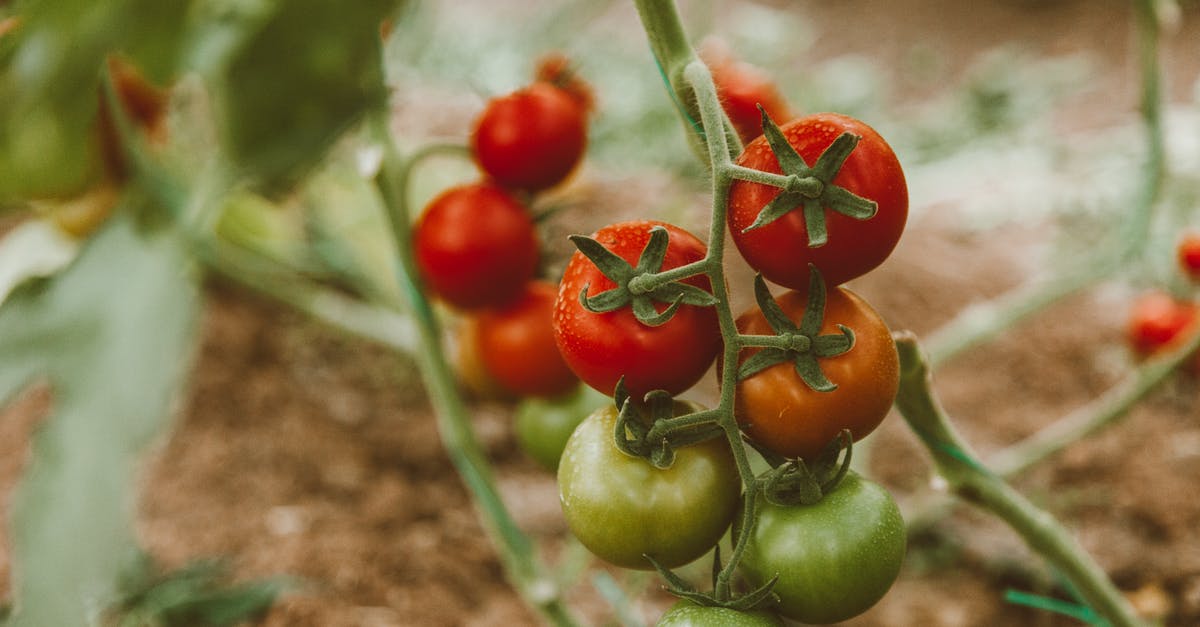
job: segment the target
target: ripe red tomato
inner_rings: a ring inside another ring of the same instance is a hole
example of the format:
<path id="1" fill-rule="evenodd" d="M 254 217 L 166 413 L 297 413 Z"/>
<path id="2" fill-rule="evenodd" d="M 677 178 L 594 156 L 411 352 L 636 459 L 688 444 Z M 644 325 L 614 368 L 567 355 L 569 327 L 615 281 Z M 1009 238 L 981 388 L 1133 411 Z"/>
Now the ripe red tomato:
<path id="1" fill-rule="evenodd" d="M 837 356 L 817 360 L 822 371 L 837 388 L 827 392 L 814 391 L 799 375 L 792 360 L 776 364 L 738 382 L 735 398 L 735 415 L 744 432 L 761 445 L 783 456 L 813 459 L 844 429 L 849 429 L 856 442 L 873 431 L 888 413 L 899 387 L 899 359 L 891 333 L 882 318 L 861 298 L 845 288 L 828 289 L 820 335 L 839 334 L 838 324 L 854 331 L 855 341 L 850 351 Z M 774 333 L 760 309 L 754 308 L 739 317 L 736 325 L 742 334 L 769 335 Z M 776 300 L 788 318 L 799 324 L 807 305 L 807 295 L 790 290 Z M 748 349 L 740 357 L 742 363 L 760 349 Z"/>
<path id="2" fill-rule="evenodd" d="M 420 272 L 427 286 L 438 296 L 453 306 L 469 309 L 503 305 L 520 294 L 526 284 L 535 275 L 538 259 L 538 239 L 532 217 L 526 208 L 504 190 L 491 183 L 481 182 L 453 188 L 432 199 L 414 229 L 414 251 Z"/>
<path id="3" fill-rule="evenodd" d="M 736 179 L 729 190 L 728 222 L 732 238 L 745 260 L 768 280 L 791 289 L 807 290 L 809 282 L 809 263 L 817 267 L 829 285 L 838 285 L 874 269 L 888 257 L 898 242 L 907 218 L 908 198 L 906 182 L 899 161 L 885 140 L 869 126 L 851 117 L 832 113 L 822 113 L 799 118 L 781 126 L 783 134 L 809 167 L 814 166 L 818 158 L 842 133 L 847 132 L 862 138 L 831 181 L 834 185 L 877 204 L 877 214 L 866 220 L 855 219 L 824 208 L 828 242 L 818 247 L 809 247 L 803 208 L 800 204 L 793 210 L 764 226 L 745 232 L 755 221 L 761 210 L 781 192 L 780 188 Z M 737 161 L 738 165 L 773 173 L 781 173 L 781 169 L 764 136 L 747 144 Z"/>
<path id="4" fill-rule="evenodd" d="M 1194 282 L 1200 282 L 1200 233 L 1193 232 L 1185 235 L 1180 242 L 1177 251 L 1177 257 L 1180 267 L 1187 277 Z"/>
<path id="5" fill-rule="evenodd" d="M 494 380 L 508 390 L 519 395 L 549 397 L 564 394 L 578 385 L 578 379 L 564 361 L 556 345 L 552 325 L 557 286 L 543 281 L 532 281 L 517 299 L 500 308 L 485 310 L 478 315 L 477 339 L 479 355 L 483 364 Z"/>
<path id="6" fill-rule="evenodd" d="M 549 83 L 562 89 L 575 99 L 585 112 L 590 112 L 595 106 L 595 97 L 591 85 L 581 78 L 569 58 L 558 52 L 551 52 L 540 58 L 535 71 L 535 80 Z"/>
<path id="7" fill-rule="evenodd" d="M 1200 316 L 1200 306 L 1194 303 L 1180 301 L 1166 292 L 1155 290 L 1144 293 L 1136 299 L 1130 312 L 1127 327 L 1127 337 L 1132 348 L 1140 356 L 1145 357 L 1164 350 L 1169 350 L 1172 345 L 1185 341 L 1189 335 L 1188 331 L 1194 329 Z"/>
<path id="8" fill-rule="evenodd" d="M 559 348 L 571 369 L 587 384 L 604 393 L 611 394 L 622 375 L 631 397 L 640 398 L 651 390 L 662 389 L 673 395 L 690 388 L 707 370 L 720 350 L 722 343 L 716 311 L 711 307 L 681 305 L 672 319 L 660 326 L 650 327 L 638 321 L 629 306 L 605 313 L 592 313 L 580 304 L 580 292 L 586 288 L 589 298 L 615 287 L 615 283 L 601 273 L 595 264 L 581 253 L 576 251 L 567 265 L 555 306 L 554 329 Z M 610 225 L 599 230 L 591 237 L 615 254 L 635 266 L 650 237 L 652 228 L 660 226 L 668 230 L 669 242 L 662 268 L 666 270 L 703 259 L 708 249 L 699 239 L 679 227 L 655 221 L 641 220 Z M 689 278 L 685 283 L 711 292 L 707 276 Z M 668 305 L 657 304 L 657 311 L 663 312 Z"/>
<path id="9" fill-rule="evenodd" d="M 761 112 L 757 109 L 760 104 L 771 119 L 778 124 L 783 124 L 792 118 L 788 104 L 769 75 L 758 67 L 734 59 L 726 49 L 714 44 L 705 46 L 703 57 L 710 70 L 721 105 L 744 144 L 762 135 Z"/>
<path id="10" fill-rule="evenodd" d="M 471 138 L 473 153 L 478 164 L 489 177 L 505 187 L 535 191 L 554 186 L 563 180 L 576 168 L 586 148 L 586 111 L 571 94 L 549 83 L 536 82 L 522 90 L 491 100 L 476 123 Z"/>

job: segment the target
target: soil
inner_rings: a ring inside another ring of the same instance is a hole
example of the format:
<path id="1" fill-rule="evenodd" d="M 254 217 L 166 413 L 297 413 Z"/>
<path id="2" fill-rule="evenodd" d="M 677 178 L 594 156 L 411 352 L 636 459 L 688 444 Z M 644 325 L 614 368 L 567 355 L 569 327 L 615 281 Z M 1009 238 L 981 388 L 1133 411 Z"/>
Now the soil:
<path id="1" fill-rule="evenodd" d="M 330 329 L 241 288 L 216 280 L 209 285 L 198 356 L 176 427 L 146 464 L 138 527 L 146 549 L 169 568 L 197 558 L 226 555 L 240 580 L 288 573 L 305 581 L 256 624 L 273 626 L 522 625 L 538 623 L 510 586 L 459 478 L 439 443 L 434 419 L 409 358 Z M 1200 622 L 1200 386 L 1184 376 L 1161 389 L 1117 423 L 1034 467 L 1014 481 L 1018 489 L 1065 522 L 1145 616 L 1181 626 Z M 949 362 L 936 373 L 936 389 L 965 436 L 982 455 L 1022 438 L 1109 388 L 1130 365 L 1120 343 L 1126 291 L 1111 286 L 1066 299 L 1003 336 Z M 817 45 L 825 53 L 863 52 L 882 58 L 898 56 L 904 43 L 929 33 L 929 44 L 962 60 L 995 44 L 1016 42 L 1044 53 L 1087 51 L 1109 67 L 1110 99 L 1076 104 L 1091 125 L 1130 119 L 1135 102 L 1126 3 L 1111 1 L 872 2 L 804 3 L 818 25 L 852 18 L 863 24 L 865 36 Z M 1004 602 L 1006 589 L 1053 593 L 1054 579 L 1011 531 L 988 516 L 963 508 L 914 541 L 902 577 L 882 602 L 847 626 L 1075 625 L 1079 622 Z M 910 227 L 895 255 L 881 269 L 853 285 L 897 328 L 926 335 L 966 306 L 1018 285 L 1033 274 L 1024 232 L 971 232 L 928 209 Z M 475 428 L 494 466 L 503 496 L 520 524 L 549 555 L 573 555 L 558 505 L 555 480 L 522 455 L 513 439 L 509 404 L 473 402 Z M 872 438 L 869 472 L 893 490 L 906 509 L 930 488 L 928 456 L 896 415 Z M 10 493 L 25 459 L 24 442 L 51 401 L 45 391 L 34 389 L 0 411 L 0 492 Z M 600 174 L 577 190 L 605 221 L 619 218 L 633 189 L 607 189 Z M 608 606 L 585 580 L 570 591 L 570 604 L 595 625 L 615 621 Z M 672 600 L 643 579 L 645 593 L 634 602 L 634 612 L 651 623 Z M 1172 58 L 1183 58 L 1184 41 L 1195 41 L 1199 13 L 1186 4 L 1183 32 L 1166 42 Z M 5 552 L 0 549 L 0 591 L 9 587 Z M 1171 69 L 1194 78 L 1195 58 Z M 690 396 L 705 401 L 714 391 L 703 386 Z M 1180 78 L 1169 89 L 1182 95 L 1190 84 Z"/>

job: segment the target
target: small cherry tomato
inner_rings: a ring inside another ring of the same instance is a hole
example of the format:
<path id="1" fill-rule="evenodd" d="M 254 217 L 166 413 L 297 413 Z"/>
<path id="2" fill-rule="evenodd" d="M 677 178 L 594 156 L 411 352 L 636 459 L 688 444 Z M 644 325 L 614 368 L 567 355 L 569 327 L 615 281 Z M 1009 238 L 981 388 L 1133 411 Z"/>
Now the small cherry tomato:
<path id="1" fill-rule="evenodd" d="M 575 390 L 562 397 L 550 398 L 531 397 L 522 400 L 517 406 L 515 412 L 515 434 L 520 448 L 543 467 L 551 471 L 556 471 L 566 443 L 578 425 L 589 415 L 600 408 L 613 403 L 612 399 L 585 385 L 577 385 Z"/>
<path id="2" fill-rule="evenodd" d="M 716 311 L 711 307 L 682 305 L 667 323 L 652 328 L 638 321 L 629 306 L 605 313 L 592 313 L 580 304 L 580 294 L 586 287 L 589 298 L 615 287 L 615 283 L 601 273 L 595 264 L 577 251 L 569 261 L 562 280 L 554 314 L 555 337 L 566 362 L 584 382 L 602 392 L 611 394 L 622 375 L 630 394 L 638 399 L 651 390 L 662 389 L 675 396 L 694 385 L 710 367 L 722 345 Z M 592 237 L 610 251 L 635 266 L 656 225 L 668 230 L 669 242 L 662 271 L 703 259 L 707 251 L 705 245 L 693 235 L 674 225 L 644 220 L 609 225 L 595 233 Z M 697 276 L 683 282 L 711 292 L 707 277 Z M 661 304 L 657 311 L 664 311 L 668 305 Z"/>
<path id="3" fill-rule="evenodd" d="M 430 202 L 414 229 L 414 254 L 423 279 L 432 292 L 453 306 L 463 309 L 473 309 L 503 305 L 519 295 L 536 272 L 538 260 L 538 238 L 530 212 L 506 191 L 491 183 L 479 182 L 449 189 Z"/>
<path id="4" fill-rule="evenodd" d="M 533 281 L 526 285 L 525 292 L 508 304 L 498 308 L 483 310 L 478 315 L 478 348 L 482 363 L 493 378 L 505 388 L 518 395 L 551 397 L 566 393 L 578 385 L 578 379 L 564 361 L 556 345 L 552 325 L 557 286 L 543 281 Z"/>
<path id="5" fill-rule="evenodd" d="M 782 621 L 768 611 L 739 611 L 726 608 L 701 606 L 687 599 L 682 599 L 677 602 L 660 618 L 654 627 L 783 627 Z"/>
<path id="6" fill-rule="evenodd" d="M 1200 233 L 1193 232 L 1185 235 L 1181 240 L 1177 249 L 1177 259 L 1180 267 L 1187 277 L 1194 282 L 1200 282 Z"/>
<path id="7" fill-rule="evenodd" d="M 706 44 L 702 56 L 711 73 L 721 105 L 744 144 L 762 135 L 761 113 L 758 108 L 760 104 L 771 119 L 779 125 L 792 119 L 789 106 L 768 73 L 753 65 L 736 60 L 725 47 L 715 44 Z"/>
<path id="8" fill-rule="evenodd" d="M 643 555 L 648 555 L 670 569 L 693 561 L 708 552 L 726 531 L 740 500 L 741 483 L 732 453 L 724 437 L 677 449 L 675 461 L 668 469 L 658 469 L 646 460 L 625 454 L 613 443 L 618 411 L 610 404 L 587 417 L 570 437 L 559 464 L 558 479 L 562 509 L 572 533 L 594 554 L 612 564 L 626 568 L 648 570 L 653 566 Z M 692 404 L 676 402 L 676 415 L 698 409 Z"/>
<path id="9" fill-rule="evenodd" d="M 478 339 L 479 333 L 477 317 L 466 316 L 455 331 L 454 341 L 452 345 L 453 366 L 462 389 L 476 399 L 509 402 L 518 401 L 517 396 L 500 384 L 485 367 L 480 356 Z"/>
<path id="10" fill-rule="evenodd" d="M 595 97 L 591 85 L 581 78 L 569 58 L 559 52 L 551 52 L 540 58 L 536 67 L 535 76 L 536 80 L 554 85 L 567 92 L 581 106 L 585 113 L 591 111 L 595 104 Z"/>
<path id="11" fill-rule="evenodd" d="M 549 188 L 563 181 L 575 168 L 583 156 L 587 138 L 586 111 L 571 94 L 549 83 L 536 82 L 522 90 L 491 100 L 476 123 L 471 138 L 471 142 L 476 161 L 484 172 L 499 184 L 506 187 L 533 191 Z"/>
<path id="12" fill-rule="evenodd" d="M 838 324 L 853 330 L 855 341 L 849 352 L 817 360 L 822 372 L 837 388 L 829 392 L 815 391 L 797 374 L 794 361 L 785 361 L 769 367 L 739 382 L 735 393 L 735 415 L 742 429 L 757 443 L 783 456 L 813 459 L 844 429 L 849 429 L 855 442 L 872 432 L 889 412 L 899 385 L 899 360 L 893 339 L 884 321 L 862 298 L 845 288 L 828 289 L 820 335 L 839 334 Z M 754 307 L 736 320 L 739 333 L 750 335 L 770 335 L 774 333 L 760 309 Z M 789 290 L 776 299 L 781 310 L 794 322 L 799 324 L 809 300 L 805 294 Z M 740 357 L 743 362 L 761 349 L 747 349 Z"/>
<path id="13" fill-rule="evenodd" d="M 1134 351 L 1141 357 L 1146 357 L 1170 348 L 1186 340 L 1190 335 L 1189 331 L 1196 328 L 1200 312 L 1200 308 L 1197 304 L 1178 300 L 1166 292 L 1155 290 L 1140 295 L 1135 301 L 1129 315 L 1127 330 L 1127 338 Z"/>
<path id="14" fill-rule="evenodd" d="M 851 472 L 834 489 L 815 504 L 804 506 L 781 506 L 771 504 L 761 497 L 758 502 L 759 519 L 748 540 L 739 568 L 751 586 L 761 586 L 774 577 L 780 577 L 773 589 L 781 602 L 773 609 L 785 617 L 805 623 L 828 624 L 846 620 L 867 610 L 883 597 L 898 576 L 906 550 L 906 530 L 899 508 L 886 489 Z M 734 536 L 741 532 L 735 520 Z"/>
<path id="15" fill-rule="evenodd" d="M 832 185 L 877 204 L 876 214 L 868 219 L 858 219 L 824 208 L 824 223 L 827 230 L 827 242 L 817 247 L 809 246 L 809 233 L 801 203 L 774 221 L 748 231 L 766 205 L 780 194 L 781 188 L 736 179 L 729 190 L 728 223 L 732 239 L 745 260 L 768 280 L 791 289 L 808 290 L 810 263 L 818 268 L 828 285 L 837 285 L 862 275 L 878 266 L 889 256 L 899 240 L 907 218 L 908 196 L 906 181 L 899 162 L 889 145 L 874 129 L 851 117 L 832 113 L 822 113 L 799 118 L 780 126 L 783 135 L 810 168 L 838 136 L 848 132 L 861 138 L 831 181 Z M 737 161 L 738 165 L 772 173 L 781 173 L 781 168 L 765 137 L 759 137 L 747 145 Z"/>

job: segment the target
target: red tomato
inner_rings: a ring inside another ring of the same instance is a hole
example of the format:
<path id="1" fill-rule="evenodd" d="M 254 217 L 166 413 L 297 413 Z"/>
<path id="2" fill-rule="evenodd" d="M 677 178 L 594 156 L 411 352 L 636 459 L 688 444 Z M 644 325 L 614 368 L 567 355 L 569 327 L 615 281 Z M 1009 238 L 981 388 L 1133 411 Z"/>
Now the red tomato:
<path id="1" fill-rule="evenodd" d="M 501 308 L 485 310 L 478 317 L 478 349 L 483 364 L 492 377 L 503 387 L 518 395 L 551 397 L 564 394 L 577 386 L 578 379 L 566 364 L 557 348 L 552 327 L 552 320 L 557 290 L 555 285 L 542 281 L 533 281 L 528 284 L 523 294 L 510 304 Z"/>
<path id="2" fill-rule="evenodd" d="M 711 72 L 718 96 L 726 113 L 744 144 L 762 135 L 761 112 L 757 109 L 760 104 L 772 120 L 778 124 L 783 124 L 792 118 L 788 104 L 769 75 L 758 67 L 732 58 L 728 51 L 714 44 L 706 46 L 703 57 Z"/>
<path id="3" fill-rule="evenodd" d="M 759 444 L 783 456 L 813 459 L 844 429 L 849 429 L 855 442 L 872 432 L 887 415 L 897 392 L 899 380 L 899 359 L 891 333 L 882 318 L 860 297 L 843 287 L 827 290 L 825 313 L 819 334 L 839 334 L 838 324 L 854 331 L 855 341 L 850 351 L 837 356 L 817 360 L 822 371 L 837 388 L 828 392 L 813 391 L 799 376 L 792 361 L 775 364 L 739 382 L 735 397 L 735 416 L 744 431 Z M 736 322 L 740 333 L 751 335 L 770 335 L 774 332 L 759 309 L 755 308 L 740 316 Z M 789 319 L 798 324 L 803 317 L 808 299 L 804 293 L 789 291 L 776 300 Z M 749 349 L 740 356 L 742 363 L 760 349 Z"/>
<path id="4" fill-rule="evenodd" d="M 549 83 L 536 82 L 524 89 L 490 101 L 476 123 L 471 139 L 475 160 L 486 174 L 505 187 L 529 190 L 539 190 L 554 186 L 566 178 L 581 160 L 586 146 L 586 111 L 571 94 Z"/>
<path id="5" fill-rule="evenodd" d="M 490 183 L 483 182 L 454 187 L 430 201 L 414 230 L 414 251 L 419 269 L 426 284 L 435 294 L 454 306 L 469 309 L 503 305 L 520 294 L 526 284 L 535 274 L 538 261 L 538 239 L 532 218 L 527 209 L 504 190 Z"/>
<path id="6" fill-rule="evenodd" d="M 1140 356 L 1145 357 L 1164 350 L 1169 350 L 1172 344 L 1184 341 L 1188 336 L 1187 331 L 1196 325 L 1200 308 L 1194 303 L 1182 302 L 1165 292 L 1156 290 L 1144 293 L 1136 299 L 1130 312 L 1127 330 L 1127 337 L 1134 351 Z"/>
<path id="7" fill-rule="evenodd" d="M 607 277 L 582 253 L 576 252 L 569 261 L 560 288 L 554 314 L 554 329 L 559 348 L 571 369 L 587 384 L 610 395 L 623 374 L 628 391 L 635 399 L 652 390 L 662 389 L 673 395 L 690 388 L 707 371 L 722 346 L 716 311 L 711 307 L 682 305 L 668 322 L 654 328 L 638 322 L 629 306 L 605 313 L 591 313 L 580 304 L 580 293 L 586 287 L 589 298 L 615 287 L 615 283 Z M 662 271 L 703 259 L 707 247 L 693 235 L 675 226 L 655 221 L 643 220 L 615 224 L 602 228 L 591 237 L 634 266 L 656 225 L 668 229 L 669 241 Z M 689 278 L 685 283 L 711 292 L 707 276 Z M 667 305 L 659 303 L 658 312 L 665 310 Z"/>
<path id="8" fill-rule="evenodd" d="M 907 218 L 908 198 L 906 183 L 899 161 L 884 139 L 870 127 L 854 118 L 834 113 L 822 113 L 799 118 L 781 126 L 784 135 L 809 167 L 845 131 L 862 138 L 832 180 L 832 184 L 877 204 L 877 213 L 869 219 L 859 220 L 824 209 L 828 240 L 823 246 L 809 247 L 803 208 L 799 206 L 771 223 L 747 232 L 742 232 L 754 223 L 763 207 L 780 193 L 780 188 L 736 179 L 731 186 L 728 207 L 728 222 L 733 240 L 747 262 L 767 279 L 783 286 L 802 291 L 808 288 L 810 262 L 819 269 L 829 286 L 837 285 L 873 270 L 888 257 L 899 239 Z M 781 169 L 765 138 L 760 137 L 747 145 L 737 161 L 739 165 L 773 173 L 781 173 Z"/>
<path id="9" fill-rule="evenodd" d="M 595 99 L 592 87 L 579 76 L 569 58 L 559 52 L 551 52 L 540 58 L 535 72 L 535 80 L 552 84 L 564 90 L 575 99 L 585 112 L 589 112 L 594 108 Z"/>
<path id="10" fill-rule="evenodd" d="M 1193 232 L 1185 235 L 1180 242 L 1177 251 L 1177 256 L 1180 267 L 1187 276 L 1194 282 L 1200 282 L 1200 233 Z"/>

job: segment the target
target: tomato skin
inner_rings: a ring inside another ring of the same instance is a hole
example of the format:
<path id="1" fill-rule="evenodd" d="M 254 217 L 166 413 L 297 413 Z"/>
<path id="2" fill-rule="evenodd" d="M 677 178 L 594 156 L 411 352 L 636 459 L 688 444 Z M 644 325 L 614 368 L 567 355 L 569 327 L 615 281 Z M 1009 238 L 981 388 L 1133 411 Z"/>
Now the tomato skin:
<path id="1" fill-rule="evenodd" d="M 778 195 L 780 188 L 736 179 L 730 189 L 727 220 L 733 241 L 747 262 L 772 282 L 796 290 L 808 290 L 810 263 L 817 267 L 828 285 L 838 285 L 874 269 L 889 256 L 899 240 L 907 219 L 908 195 L 905 178 L 896 155 L 880 135 L 864 123 L 848 116 L 832 113 L 821 113 L 798 118 L 781 126 L 782 133 L 810 167 L 843 131 L 863 137 L 833 180 L 833 184 L 878 204 L 878 212 L 869 220 L 857 220 L 825 209 L 828 243 L 816 248 L 810 247 L 802 209 L 793 210 L 771 223 L 748 232 L 742 232 L 753 223 L 764 206 Z M 747 144 L 737 161 L 738 165 L 777 174 L 782 171 L 764 136 Z"/>
<path id="2" fill-rule="evenodd" d="M 719 607 L 704 607 L 686 599 L 682 599 L 677 602 L 660 618 L 654 627 L 783 627 L 782 621 L 767 611 L 755 611 L 745 612 Z"/>
<path id="3" fill-rule="evenodd" d="M 1180 268 L 1189 279 L 1194 282 L 1200 282 L 1200 233 L 1193 232 L 1187 234 L 1181 239 L 1177 249 L 1177 258 Z"/>
<path id="4" fill-rule="evenodd" d="M 471 136 L 471 144 L 477 163 L 486 174 L 502 186 L 533 191 L 549 188 L 563 181 L 575 168 L 582 158 L 587 142 L 586 110 L 571 94 L 547 82 L 536 82 L 526 88 L 490 101 L 476 123 Z"/>
<path id="5" fill-rule="evenodd" d="M 857 442 L 873 431 L 888 413 L 899 387 L 899 359 L 891 334 L 885 322 L 863 299 L 844 287 L 827 290 L 825 311 L 820 335 L 839 333 L 837 325 L 844 325 L 855 333 L 855 343 L 849 352 L 837 356 L 818 360 L 821 370 L 838 389 L 828 392 L 813 391 L 797 374 L 793 362 L 787 361 L 771 366 L 738 383 L 735 398 L 735 415 L 743 431 L 758 443 L 781 455 L 812 460 L 844 429 L 849 429 Z M 739 316 L 736 322 L 740 334 L 767 335 L 774 333 L 759 309 L 754 308 Z M 783 312 L 798 325 L 808 301 L 805 294 L 790 290 L 776 299 Z M 748 349 L 740 357 L 743 362 L 760 349 Z"/>
<path id="6" fill-rule="evenodd" d="M 1138 356 L 1147 357 L 1185 341 L 1200 319 L 1200 308 L 1197 304 L 1178 300 L 1168 293 L 1157 290 L 1142 293 L 1135 301 L 1131 309 L 1126 334 L 1131 347 Z"/>
<path id="7" fill-rule="evenodd" d="M 906 532 L 899 508 L 884 488 L 851 472 L 833 490 L 814 505 L 785 507 L 771 504 L 761 497 L 758 502 L 759 519 L 747 543 L 739 568 L 751 586 L 760 586 L 778 574 L 779 579 L 773 590 L 781 599 L 775 611 L 788 618 L 809 624 L 827 624 L 842 621 L 864 612 L 882 598 L 898 576 L 906 550 Z M 740 532 L 735 521 L 735 537 Z"/>
<path id="8" fill-rule="evenodd" d="M 453 346 L 453 365 L 460 385 L 466 393 L 477 399 L 507 402 L 517 402 L 517 397 L 497 381 L 483 363 L 479 350 L 479 328 L 477 316 L 467 316 L 456 331 L 456 337 Z"/>
<path id="9" fill-rule="evenodd" d="M 578 379 L 563 360 L 555 342 L 552 326 L 553 311 L 558 287 L 546 281 L 533 281 L 528 283 L 523 293 L 510 303 L 499 308 L 483 310 L 478 316 L 478 349 L 482 363 L 494 380 L 509 391 L 519 395 L 551 397 L 564 394 L 578 385 Z"/>
<path id="10" fill-rule="evenodd" d="M 594 296 L 616 285 L 578 250 L 570 259 L 562 279 L 554 313 L 554 329 L 559 348 L 569 366 L 585 383 L 602 392 L 611 394 L 622 375 L 630 395 L 638 399 L 651 390 L 662 389 L 675 396 L 691 387 L 704 375 L 720 350 L 722 343 L 716 311 L 711 307 L 681 305 L 671 320 L 657 327 L 646 326 L 636 319 L 630 307 L 599 314 L 588 311 L 579 302 L 580 292 L 587 286 L 589 296 Z M 699 239 L 678 227 L 657 221 L 641 220 L 610 225 L 599 230 L 592 237 L 615 254 L 635 266 L 654 226 L 661 226 L 668 230 L 669 244 L 663 266 L 665 270 L 703 259 L 707 248 Z M 711 292 L 707 277 L 697 276 L 684 282 Z"/>
<path id="11" fill-rule="evenodd" d="M 430 290 L 449 304 L 464 310 L 503 305 L 521 293 L 525 285 L 535 274 L 538 261 L 538 239 L 533 220 L 527 209 L 503 189 L 486 181 L 449 188 L 430 202 L 414 229 L 414 252 L 421 275 Z"/>
<path id="12" fill-rule="evenodd" d="M 613 403 L 612 399 L 584 385 L 577 385 L 575 389 L 564 396 L 553 398 L 530 397 L 522 400 L 515 409 L 515 435 L 520 448 L 531 458 L 544 468 L 556 472 L 566 444 L 575 429 L 586 417 L 599 408 Z"/>
<path id="13" fill-rule="evenodd" d="M 649 571 L 653 566 L 642 555 L 648 554 L 668 569 L 686 564 L 706 554 L 724 534 L 741 499 L 741 483 L 732 453 L 724 437 L 677 449 L 672 467 L 658 470 L 646 460 L 622 453 L 613 442 L 617 416 L 616 408 L 610 404 L 588 416 L 573 433 L 564 450 L 557 473 L 563 513 L 573 534 L 595 555 L 616 566 Z M 693 404 L 677 402 L 676 415 L 697 409 Z"/>

